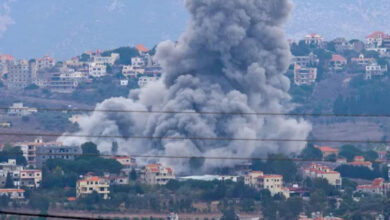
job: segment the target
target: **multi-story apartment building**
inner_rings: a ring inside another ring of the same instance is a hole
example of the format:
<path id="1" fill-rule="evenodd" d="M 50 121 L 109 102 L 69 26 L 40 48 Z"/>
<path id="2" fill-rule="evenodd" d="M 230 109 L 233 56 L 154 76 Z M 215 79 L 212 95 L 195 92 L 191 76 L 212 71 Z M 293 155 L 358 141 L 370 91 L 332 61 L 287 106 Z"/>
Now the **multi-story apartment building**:
<path id="1" fill-rule="evenodd" d="M 313 53 L 312 52 L 307 56 L 294 56 L 292 59 L 292 64 L 297 65 L 303 67 L 314 67 L 318 65 L 319 61 L 318 57 Z"/>
<path id="2" fill-rule="evenodd" d="M 77 146 L 68 146 L 48 145 L 44 145 L 40 146 L 36 146 L 36 167 L 41 168 L 48 159 L 56 159 L 73 160 L 79 155 L 81 154 L 81 148 Z"/>
<path id="3" fill-rule="evenodd" d="M 355 58 L 351 58 L 351 63 L 354 64 L 364 67 L 368 66 L 369 65 L 377 63 L 375 62 L 377 61 L 373 58 L 367 58 L 363 56 L 365 55 L 361 54 L 360 53 L 359 57 Z"/>
<path id="4" fill-rule="evenodd" d="M 365 79 L 370 79 L 374 78 L 381 77 L 385 74 L 384 73 L 388 71 L 388 69 L 387 65 L 383 66 L 379 65 L 375 63 L 368 65 L 365 68 Z"/>
<path id="5" fill-rule="evenodd" d="M 55 66 L 55 59 L 47 55 L 41 58 L 36 59 L 36 63 L 37 69 L 41 69 L 50 68 Z"/>
<path id="6" fill-rule="evenodd" d="M 261 171 L 250 171 L 244 178 L 244 183 L 259 190 L 264 189 L 265 189 L 269 190 L 272 196 L 273 196 L 280 193 L 283 194 L 287 199 L 289 196 L 289 190 L 283 186 L 283 177 L 282 175 L 274 174 L 270 174 L 266 175 Z"/>
<path id="7" fill-rule="evenodd" d="M 29 64 L 27 60 L 18 60 L 20 61 L 13 62 L 8 65 L 8 70 L 7 87 L 10 89 L 22 89 L 28 86 L 32 81 L 31 73 L 30 72 L 30 68 Z"/>
<path id="8" fill-rule="evenodd" d="M 329 184 L 333 185 L 337 187 L 341 187 L 342 181 L 341 177 L 339 172 L 335 171 L 328 167 L 320 164 L 313 163 L 308 167 L 303 169 L 303 176 L 311 178 L 322 178 L 327 180 Z"/>
<path id="9" fill-rule="evenodd" d="M 42 171 L 40 170 L 32 169 L 28 169 L 26 170 L 21 170 L 20 173 L 20 178 L 19 185 L 31 188 L 39 188 L 42 181 Z"/>
<path id="10" fill-rule="evenodd" d="M 294 65 L 294 81 L 296 85 L 310 85 L 315 82 L 315 81 L 317 77 L 317 68 L 302 67 L 298 65 Z"/>
<path id="11" fill-rule="evenodd" d="M 143 171 L 141 177 L 146 184 L 155 185 L 163 185 L 167 184 L 170 180 L 174 180 L 175 176 L 172 168 L 163 166 L 160 164 L 148 164 Z"/>
<path id="12" fill-rule="evenodd" d="M 110 181 L 105 178 L 100 177 L 96 176 L 86 176 L 86 177 L 77 181 L 76 188 L 76 196 L 79 197 L 94 193 L 92 192 L 95 192 L 102 196 L 104 199 L 108 199 L 110 191 L 109 190 L 109 186 L 110 186 L 109 182 Z"/>
<path id="13" fill-rule="evenodd" d="M 23 153 L 23 155 L 26 159 L 28 164 L 28 166 L 34 167 L 37 167 L 37 148 L 40 147 L 51 146 L 55 146 L 59 147 L 63 145 L 62 144 L 61 142 L 44 142 L 42 138 L 38 137 L 40 138 L 36 138 L 33 142 L 28 142 L 16 143 L 15 146 L 21 146 L 21 149 Z"/>
<path id="14" fill-rule="evenodd" d="M 106 65 L 104 65 L 96 63 L 90 63 L 89 65 L 88 72 L 89 76 L 94 77 L 101 77 L 106 75 L 107 71 Z"/>
<path id="15" fill-rule="evenodd" d="M 139 56 L 131 58 L 131 65 L 135 68 L 143 68 L 147 65 L 146 64 L 145 60 L 141 57 L 137 57 Z"/>
<path id="16" fill-rule="evenodd" d="M 78 81 L 72 78 L 64 77 L 61 76 L 61 73 L 55 73 L 51 78 L 48 87 L 51 91 L 61 93 L 69 93 L 74 91 L 78 86 Z"/>

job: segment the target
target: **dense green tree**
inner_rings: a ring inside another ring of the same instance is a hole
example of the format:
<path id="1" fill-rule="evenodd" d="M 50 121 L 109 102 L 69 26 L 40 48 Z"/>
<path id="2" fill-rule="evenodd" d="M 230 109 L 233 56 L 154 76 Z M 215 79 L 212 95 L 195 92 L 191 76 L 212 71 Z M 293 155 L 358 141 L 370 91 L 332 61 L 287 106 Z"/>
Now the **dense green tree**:
<path id="1" fill-rule="evenodd" d="M 5 146 L 3 150 L 0 153 L 0 162 L 6 162 L 10 159 L 15 159 L 17 164 L 19 165 L 23 165 L 23 166 L 27 165 L 27 162 L 24 156 L 20 146 L 13 147 L 8 145 L 9 146 Z"/>
<path id="2" fill-rule="evenodd" d="M 82 150 L 82 154 L 85 155 L 99 156 L 100 155 L 100 151 L 97 149 L 97 145 L 95 143 L 91 142 L 87 142 L 81 145 Z"/>
<path id="3" fill-rule="evenodd" d="M 136 181 L 137 179 L 137 173 L 135 169 L 132 169 L 130 173 L 130 178 L 132 181 Z"/>
<path id="4" fill-rule="evenodd" d="M 288 220 L 289 219 L 296 219 L 303 210 L 303 202 L 302 198 L 296 197 L 291 197 L 286 200 L 287 201 L 282 202 L 280 206 L 279 207 L 279 212 L 280 218 Z"/>
<path id="5" fill-rule="evenodd" d="M 15 186 L 14 187 L 13 176 L 12 178 L 11 173 L 8 172 L 6 177 L 5 188 L 14 188 Z"/>
<path id="6" fill-rule="evenodd" d="M 111 56 L 112 53 L 117 53 L 120 55 L 119 60 L 116 61 L 116 64 L 121 65 L 127 65 L 131 64 L 131 58 L 136 57 L 134 56 L 139 56 L 139 54 L 138 50 L 132 47 L 121 47 L 116 49 L 103 52 L 102 55 L 103 56 Z"/>
<path id="7" fill-rule="evenodd" d="M 323 156 L 321 151 L 317 148 L 311 143 L 308 143 L 306 147 L 305 147 L 301 153 L 300 157 L 305 160 L 321 160 Z"/>
<path id="8" fill-rule="evenodd" d="M 327 207 L 327 198 L 326 194 L 323 190 L 319 189 L 317 190 L 316 190 L 310 194 L 310 210 L 313 212 L 323 212 Z"/>
<path id="9" fill-rule="evenodd" d="M 346 158 L 349 161 L 353 161 L 354 157 L 359 155 L 363 155 L 363 152 L 358 148 L 353 145 L 351 145 L 347 144 L 342 146 L 339 151 L 339 156 Z"/>
<path id="10" fill-rule="evenodd" d="M 374 170 L 369 169 L 368 167 L 362 166 L 361 166 L 342 165 L 334 169 L 339 172 L 340 172 L 341 176 L 344 177 L 355 178 L 371 180 L 375 178 L 382 177 L 380 172 L 374 169 Z"/>

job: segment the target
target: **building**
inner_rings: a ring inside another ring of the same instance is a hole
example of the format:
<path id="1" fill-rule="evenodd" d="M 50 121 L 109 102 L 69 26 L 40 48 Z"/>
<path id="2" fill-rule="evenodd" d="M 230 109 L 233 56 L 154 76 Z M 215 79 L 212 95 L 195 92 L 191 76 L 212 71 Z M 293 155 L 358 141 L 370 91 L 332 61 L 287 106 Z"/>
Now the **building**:
<path id="1" fill-rule="evenodd" d="M 372 170 L 373 169 L 372 164 L 370 161 L 365 161 L 364 157 L 362 156 L 355 156 L 353 162 L 349 162 L 348 164 L 352 166 L 364 166 Z"/>
<path id="2" fill-rule="evenodd" d="M 309 34 L 304 37 L 304 40 L 306 44 L 311 45 L 322 45 L 323 41 L 323 39 L 321 35 L 314 33 L 310 34 Z"/>
<path id="3" fill-rule="evenodd" d="M 36 59 L 36 65 L 38 70 L 41 69 L 51 68 L 55 66 L 55 59 L 47 55 L 41 58 Z"/>
<path id="4" fill-rule="evenodd" d="M 377 61 L 373 58 L 365 58 L 363 54 L 360 54 L 358 58 L 351 58 L 351 63 L 354 64 L 364 67 L 364 68 L 369 65 L 377 63 L 375 62 Z"/>
<path id="5" fill-rule="evenodd" d="M 137 164 L 136 163 L 136 159 L 129 156 L 113 156 L 115 157 L 111 157 L 111 159 L 115 159 L 116 160 L 121 164 L 124 169 L 131 169 L 136 168 Z"/>
<path id="6" fill-rule="evenodd" d="M 337 38 L 333 40 L 332 43 L 334 43 L 335 48 L 337 52 L 343 52 L 345 50 L 353 50 L 354 48 L 353 44 L 352 44 L 344 38 Z"/>
<path id="7" fill-rule="evenodd" d="M 388 69 L 387 65 L 383 66 L 379 65 L 375 63 L 374 64 L 368 65 L 365 68 L 365 79 L 370 79 L 380 77 L 384 75 L 384 73 L 388 71 Z"/>
<path id="8" fill-rule="evenodd" d="M 54 73 L 49 82 L 48 87 L 52 92 L 65 93 L 70 93 L 74 91 L 78 86 L 78 81 L 72 78 L 65 77 L 61 76 L 61 73 Z"/>
<path id="9" fill-rule="evenodd" d="M 23 155 L 26 159 L 28 164 L 28 166 L 34 167 L 38 167 L 36 166 L 37 154 L 37 148 L 41 146 L 62 146 L 62 143 L 60 142 L 44 142 L 42 138 L 38 137 L 32 142 L 28 142 L 16 143 L 15 146 L 21 146 L 21 149 L 23 153 Z"/>
<path id="10" fill-rule="evenodd" d="M 331 155 L 335 155 L 337 157 L 339 152 L 337 148 L 335 148 L 327 146 L 314 146 L 317 148 L 322 152 L 323 159 L 324 159 L 329 156 Z"/>
<path id="11" fill-rule="evenodd" d="M 335 171 L 328 167 L 320 164 L 313 163 L 308 167 L 304 168 L 303 172 L 303 176 L 311 178 L 322 178 L 327 180 L 329 184 L 337 187 L 341 187 L 342 183 L 342 180 L 339 172 Z"/>
<path id="12" fill-rule="evenodd" d="M 98 193 L 100 196 L 101 194 L 104 199 L 109 199 L 109 192 L 110 194 L 109 187 L 110 185 L 108 180 L 104 178 L 96 176 L 86 176 L 86 177 L 77 181 L 76 186 L 76 194 L 77 198 L 90 194 L 94 192 Z"/>
<path id="13" fill-rule="evenodd" d="M 89 65 L 88 72 L 89 76 L 94 77 L 101 77 L 106 75 L 107 71 L 106 65 L 104 65 L 96 63 L 90 63 Z"/>
<path id="14" fill-rule="evenodd" d="M 11 63 L 15 61 L 15 59 L 12 55 L 6 54 L 0 54 L 0 63 L 4 63 L 7 64 Z"/>
<path id="15" fill-rule="evenodd" d="M 22 199 L 26 198 L 24 196 L 25 190 L 23 189 L 0 189 L 0 196 L 6 196 L 10 198 L 11 199 Z"/>
<path id="16" fill-rule="evenodd" d="M 250 171 L 244 178 L 244 183 L 250 186 L 259 190 L 264 189 L 265 189 L 269 190 L 272 196 L 273 196 L 280 193 L 284 195 L 287 199 L 289 196 L 289 191 L 287 188 L 283 187 L 283 177 L 282 175 L 272 174 L 266 175 L 261 171 Z"/>
<path id="17" fill-rule="evenodd" d="M 79 155 L 82 153 L 80 147 L 76 146 L 68 146 L 48 145 L 42 145 L 40 146 L 36 146 L 36 167 L 41 168 L 48 159 L 56 159 L 73 160 Z"/>
<path id="18" fill-rule="evenodd" d="M 126 79 L 122 79 L 124 80 L 120 80 L 120 85 L 123 86 L 128 86 L 128 82 L 130 82 Z"/>
<path id="19" fill-rule="evenodd" d="M 317 68 L 314 68 L 302 67 L 298 65 L 294 65 L 294 81 L 296 85 L 310 85 L 315 82 L 315 81 L 317 77 Z"/>
<path id="20" fill-rule="evenodd" d="M 15 116 L 19 117 L 31 115 L 32 113 L 36 113 L 38 111 L 37 108 L 32 108 L 24 106 L 23 103 L 13 103 L 8 109 L 8 115 L 11 116 Z"/>
<path id="21" fill-rule="evenodd" d="M 98 65 L 114 65 L 116 61 L 120 58 L 120 55 L 117 53 L 111 53 L 110 56 L 93 56 L 92 58 L 92 62 L 97 64 Z"/>
<path id="22" fill-rule="evenodd" d="M 390 186 L 390 184 L 385 182 L 386 181 L 382 178 L 375 178 L 372 183 L 368 185 L 358 185 L 356 189 L 357 192 L 372 194 L 377 194 L 386 195 L 387 192 L 389 192 Z"/>
<path id="23" fill-rule="evenodd" d="M 40 170 L 32 169 L 28 169 L 26 170 L 21 170 L 20 173 L 20 182 L 19 180 L 20 186 L 24 186 L 30 188 L 39 188 L 42 180 L 42 171 Z"/>
<path id="24" fill-rule="evenodd" d="M 172 168 L 163 166 L 160 164 L 148 164 L 144 169 L 141 176 L 141 180 L 142 178 L 146 184 L 155 185 L 163 185 L 167 184 L 170 180 L 174 180 L 175 176 Z"/>
<path id="25" fill-rule="evenodd" d="M 337 54 L 333 54 L 332 57 L 331 62 L 330 60 L 330 65 L 332 69 L 337 71 L 340 70 L 344 69 L 344 67 L 345 67 L 347 63 L 347 59 L 342 56 Z"/>
<path id="26" fill-rule="evenodd" d="M 146 62 L 145 61 L 142 57 L 136 56 L 137 57 L 132 57 L 131 59 L 131 63 L 132 67 L 136 69 L 137 68 L 144 68 L 146 66 Z"/>
<path id="27" fill-rule="evenodd" d="M 23 89 L 29 85 L 31 84 L 32 80 L 29 63 L 25 60 L 18 60 L 20 61 L 13 62 L 8 65 L 7 70 L 8 70 L 7 87 L 10 89 Z"/>
<path id="28" fill-rule="evenodd" d="M 303 67 L 314 67 L 318 65 L 319 61 L 318 57 L 313 53 L 312 52 L 307 56 L 294 56 L 292 59 L 292 64 L 297 65 Z"/>
<path id="29" fill-rule="evenodd" d="M 384 32 L 378 31 L 366 36 L 366 48 L 370 50 L 374 50 L 377 48 L 383 47 L 382 46 L 384 38 L 385 39 L 389 38 L 389 35 L 385 34 Z"/>
<path id="30" fill-rule="evenodd" d="M 134 77 L 132 78 L 139 76 L 137 75 L 141 75 L 145 74 L 145 68 L 143 67 L 138 67 L 131 65 L 124 65 L 122 68 L 122 74 L 127 77 Z"/>

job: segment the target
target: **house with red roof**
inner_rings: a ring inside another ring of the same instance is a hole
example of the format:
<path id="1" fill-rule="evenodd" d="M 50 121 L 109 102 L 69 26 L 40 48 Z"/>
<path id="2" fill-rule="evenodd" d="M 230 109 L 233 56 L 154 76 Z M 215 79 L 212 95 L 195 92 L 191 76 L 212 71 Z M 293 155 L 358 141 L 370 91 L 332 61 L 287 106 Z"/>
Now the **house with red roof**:
<path id="1" fill-rule="evenodd" d="M 311 178 L 322 178 L 327 180 L 329 184 L 333 185 L 337 187 L 341 187 L 342 181 L 340 173 L 324 165 L 315 163 L 312 163 L 310 166 L 303 169 L 303 176 Z"/>
<path id="2" fill-rule="evenodd" d="M 356 191 L 359 192 L 373 194 L 379 194 L 384 195 L 388 192 L 390 188 L 390 184 L 385 182 L 386 181 L 382 178 L 375 178 L 371 184 L 359 185 L 357 186 Z"/>
<path id="3" fill-rule="evenodd" d="M 108 199 L 110 191 L 109 190 L 110 185 L 109 180 L 103 177 L 93 176 L 88 175 L 83 178 L 78 180 L 76 184 L 76 196 L 79 197 L 91 194 L 95 192 L 102 196 L 104 199 Z"/>
<path id="4" fill-rule="evenodd" d="M 337 157 L 339 152 L 337 148 L 335 148 L 328 146 L 314 146 L 322 152 L 323 159 L 331 155 L 335 155 Z"/>
<path id="5" fill-rule="evenodd" d="M 365 161 L 364 157 L 362 156 L 355 156 L 354 159 L 354 161 L 348 163 L 349 165 L 354 166 L 364 166 L 372 170 L 373 169 L 372 164 L 370 161 Z"/>
<path id="6" fill-rule="evenodd" d="M 272 196 L 273 196 L 280 193 L 284 195 L 287 198 L 289 198 L 289 189 L 283 186 L 283 176 L 278 174 L 265 174 L 261 171 L 250 171 L 244 178 L 244 183 L 259 190 L 261 189 L 265 189 L 269 190 Z"/>
<path id="7" fill-rule="evenodd" d="M 6 54 L 0 54 L 0 63 L 4 63 L 13 62 L 15 59 L 12 55 Z"/>
<path id="8" fill-rule="evenodd" d="M 174 180 L 175 178 L 174 172 L 172 168 L 170 167 L 164 166 L 161 164 L 149 164 L 142 170 L 141 174 L 141 178 L 146 184 L 155 185 L 163 185 L 167 184 L 170 180 Z"/>
<path id="9" fill-rule="evenodd" d="M 347 63 L 347 59 L 342 56 L 338 54 L 334 54 L 333 53 L 332 58 L 330 62 L 330 65 L 332 69 L 337 71 L 340 70 L 344 69 L 344 67 L 345 67 Z"/>
<path id="10" fill-rule="evenodd" d="M 26 198 L 24 196 L 25 190 L 23 189 L 19 189 L 4 188 L 0 189 L 0 196 L 6 196 L 10 198 L 11 199 L 22 199 Z"/>
<path id="11" fill-rule="evenodd" d="M 323 37 L 320 35 L 316 33 L 311 33 L 313 34 L 309 34 L 304 37 L 304 40 L 306 44 L 311 45 L 321 45 L 323 42 Z"/>
<path id="12" fill-rule="evenodd" d="M 366 36 L 366 47 L 369 49 L 378 48 L 382 46 L 384 38 L 385 39 L 386 39 L 390 38 L 390 36 L 387 34 L 381 31 L 377 31 L 375 32 L 370 34 Z"/>

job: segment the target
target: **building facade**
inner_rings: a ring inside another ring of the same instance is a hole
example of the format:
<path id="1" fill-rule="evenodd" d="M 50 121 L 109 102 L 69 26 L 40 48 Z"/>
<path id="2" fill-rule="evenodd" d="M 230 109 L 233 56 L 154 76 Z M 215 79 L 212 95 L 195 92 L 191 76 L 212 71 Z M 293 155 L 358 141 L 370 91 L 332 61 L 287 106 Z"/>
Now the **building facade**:
<path id="1" fill-rule="evenodd" d="M 175 176 L 172 168 L 163 166 L 160 164 L 148 164 L 144 169 L 142 173 L 141 178 L 146 184 L 153 185 L 163 185 L 167 184 L 170 180 L 174 180 Z"/>
<path id="2" fill-rule="evenodd" d="M 314 83 L 317 77 L 317 68 L 314 68 L 302 67 L 298 65 L 294 65 L 294 81 L 296 85 L 310 85 Z"/>
<path id="3" fill-rule="evenodd" d="M 92 192 L 95 192 L 102 196 L 104 199 L 108 199 L 110 191 L 109 190 L 109 186 L 110 186 L 109 182 L 110 181 L 105 178 L 100 177 L 96 176 L 86 176 L 86 177 L 77 181 L 76 186 L 76 196 L 79 197 L 94 193 Z"/>
<path id="4" fill-rule="evenodd" d="M 312 163 L 311 165 L 303 170 L 303 176 L 311 178 L 322 178 L 327 180 L 329 184 L 337 187 L 340 188 L 342 184 L 342 180 L 339 172 L 335 171 L 328 167 L 320 164 Z"/>

